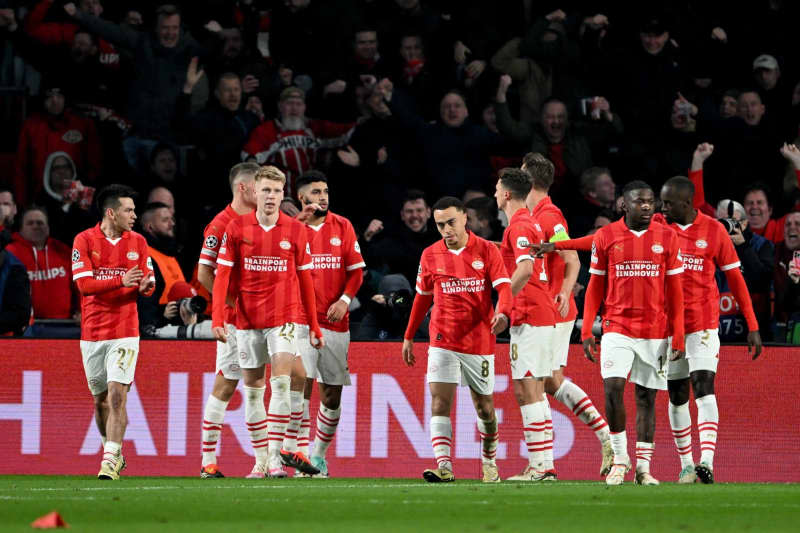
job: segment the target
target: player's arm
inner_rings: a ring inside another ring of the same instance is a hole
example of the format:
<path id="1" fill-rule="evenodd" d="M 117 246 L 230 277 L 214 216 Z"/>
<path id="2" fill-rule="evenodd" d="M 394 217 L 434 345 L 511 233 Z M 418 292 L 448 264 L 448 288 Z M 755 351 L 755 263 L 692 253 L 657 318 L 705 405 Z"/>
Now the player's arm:
<path id="1" fill-rule="evenodd" d="M 585 294 L 582 329 L 581 334 L 585 355 L 590 361 L 595 362 L 598 355 L 595 339 L 592 329 L 594 322 L 605 294 L 606 280 L 605 271 L 602 274 L 592 273 Z"/>
<path id="2" fill-rule="evenodd" d="M 714 146 L 708 143 L 700 143 L 697 147 L 693 154 L 689 177 L 695 188 L 695 192 L 693 200 L 693 207 L 698 208 L 705 205 L 706 201 L 704 189 L 703 170 L 705 160 L 713 154 Z"/>
<path id="3" fill-rule="evenodd" d="M 413 352 L 413 339 L 433 302 L 433 294 L 430 292 L 423 291 L 417 286 L 417 294 L 413 302 L 412 307 L 404 337 L 402 351 L 404 362 L 409 366 L 413 366 L 415 362 L 415 358 Z"/>
<path id="4" fill-rule="evenodd" d="M 322 335 L 318 320 L 316 306 L 316 298 L 313 280 L 310 270 L 314 267 L 311 255 L 308 241 L 301 237 L 297 242 L 295 257 L 295 261 L 301 299 L 308 322 L 309 328 L 309 340 L 312 346 L 319 349 L 323 348 L 325 344 Z"/>
<path id="5" fill-rule="evenodd" d="M 214 268 L 205 264 L 201 263 L 198 266 L 198 280 L 204 288 L 208 291 L 213 294 L 214 278 Z"/>
<path id="6" fill-rule="evenodd" d="M 493 335 L 497 335 L 506 329 L 509 326 L 513 303 L 512 281 L 508 276 L 503 259 L 502 255 L 496 247 L 489 247 L 488 252 L 489 274 L 492 286 L 498 293 L 498 302 L 495 313 L 491 320 L 491 331 Z M 526 248 L 525 252 L 520 253 L 519 257 L 528 257 L 522 263 L 527 263 L 532 266 L 533 262 Z M 515 247 L 515 253 L 519 252 Z"/>
<path id="7" fill-rule="evenodd" d="M 681 274 L 670 275 L 668 270 L 666 277 L 666 303 L 668 319 L 673 338 L 672 343 L 672 354 L 670 354 L 670 360 L 674 360 L 682 358 L 685 354 L 684 304 Z"/>
<path id="8" fill-rule="evenodd" d="M 327 319 L 334 323 L 343 319 L 347 311 L 352 300 L 357 293 L 363 281 L 363 271 L 361 267 L 347 271 L 344 290 L 339 299 L 332 304 L 327 311 Z"/>
<path id="9" fill-rule="evenodd" d="M 512 296 L 515 296 L 519 294 L 531 278 L 533 271 L 533 260 L 529 259 L 525 259 L 518 262 L 513 274 L 512 273 L 510 288 Z"/>
<path id="10" fill-rule="evenodd" d="M 572 250 L 558 251 L 565 263 L 565 267 L 564 278 L 559 293 L 556 297 L 556 302 L 558 306 L 558 310 L 562 317 L 566 317 L 569 312 L 569 304 L 572 292 L 578 277 L 580 269 L 580 262 L 576 251 Z"/>
<path id="11" fill-rule="evenodd" d="M 140 294 L 146 297 L 151 296 L 155 290 L 156 281 L 155 280 L 155 274 L 151 257 L 149 255 L 147 245 L 145 239 L 141 238 L 140 256 L 144 258 L 141 267 L 144 273 L 138 287 Z"/>
<path id="12" fill-rule="evenodd" d="M 763 348 L 762 342 L 759 331 L 759 326 L 754 311 L 752 303 L 746 283 L 740 269 L 736 267 L 724 271 L 729 286 L 733 295 L 742 311 L 748 327 L 748 344 L 754 360 L 759 356 Z"/>
<path id="13" fill-rule="evenodd" d="M 530 248 L 535 252 L 537 257 L 540 257 L 547 253 L 551 253 L 555 251 L 567 250 L 590 251 L 594 236 L 590 234 L 583 237 L 553 242 L 539 243 L 532 243 Z"/>

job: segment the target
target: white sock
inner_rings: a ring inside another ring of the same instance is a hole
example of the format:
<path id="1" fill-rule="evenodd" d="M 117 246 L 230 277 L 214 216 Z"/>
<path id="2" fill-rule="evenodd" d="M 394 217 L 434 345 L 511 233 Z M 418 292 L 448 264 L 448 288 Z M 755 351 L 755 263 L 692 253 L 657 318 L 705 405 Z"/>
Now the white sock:
<path id="1" fill-rule="evenodd" d="M 626 430 L 618 433 L 610 432 L 610 438 L 614 455 L 614 464 L 625 465 L 629 462 L 629 457 L 627 449 L 627 441 Z"/>
<path id="2" fill-rule="evenodd" d="M 297 439 L 303 415 L 303 391 L 290 391 L 290 398 L 291 406 L 290 421 L 286 429 L 286 433 L 283 442 L 283 449 L 292 452 L 297 451 L 298 447 Z"/>
<path id="3" fill-rule="evenodd" d="M 691 416 L 687 400 L 686 403 L 676 406 L 670 402 L 668 410 L 670 425 L 682 468 L 693 465 L 693 457 L 691 427 Z"/>
<path id="4" fill-rule="evenodd" d="M 317 418 L 317 425 L 314 446 L 313 455 L 319 457 L 325 458 L 327 450 L 335 436 L 336 429 L 338 425 L 341 411 L 341 405 L 335 409 L 329 409 L 320 402 Z"/>
<path id="5" fill-rule="evenodd" d="M 121 449 L 121 443 L 111 441 L 107 441 L 104 445 L 104 451 L 102 461 L 114 467 L 116 466 L 118 457 Z"/>
<path id="6" fill-rule="evenodd" d="M 301 423 L 297 437 L 297 449 L 307 457 L 309 456 L 309 446 L 310 424 L 310 399 L 304 399 L 303 406 L 303 413 Z"/>
<path id="7" fill-rule="evenodd" d="M 699 398 L 695 401 L 698 411 L 698 417 L 697 417 L 701 455 L 700 461 L 708 464 L 713 467 L 713 462 L 716 445 L 719 417 L 718 408 L 715 395 L 711 394 Z"/>
<path id="8" fill-rule="evenodd" d="M 268 442 L 267 427 L 267 418 L 264 403 L 265 387 L 249 387 L 245 385 L 243 389 L 245 397 L 245 419 L 256 459 L 256 463 L 262 465 L 266 463 Z"/>
<path id="9" fill-rule="evenodd" d="M 650 465 L 654 452 L 655 444 L 653 443 L 643 442 L 637 441 L 636 446 L 636 472 L 650 472 Z"/>
<path id="10" fill-rule="evenodd" d="M 278 457 L 291 416 L 290 376 L 286 375 L 281 375 L 270 378 L 271 395 L 267 419 L 268 423 L 268 427 L 269 445 L 268 449 L 270 457 Z"/>
<path id="11" fill-rule="evenodd" d="M 105 436 L 101 436 L 101 445 L 104 447 L 106 443 L 107 440 Z"/>
<path id="12" fill-rule="evenodd" d="M 583 422 L 594 431 L 600 442 L 606 442 L 609 438 L 609 431 L 607 423 L 584 391 L 570 380 L 564 380 L 559 388 L 554 395 L 554 398 L 562 403 L 567 407 Z"/>
<path id="13" fill-rule="evenodd" d="M 430 420 L 430 429 L 431 441 L 436 461 L 439 468 L 443 468 L 453 471 L 451 455 L 452 437 L 452 429 L 451 418 L 444 416 L 432 416 Z"/>
<path id="14" fill-rule="evenodd" d="M 485 463 L 495 464 L 497 444 L 499 439 L 497 419 L 487 421 L 480 419 L 477 420 L 477 424 L 482 443 L 482 462 Z"/>
<path id="15" fill-rule="evenodd" d="M 553 444 L 554 440 L 554 434 L 552 420 L 552 416 L 546 393 L 542 395 L 545 411 L 545 428 L 543 446 L 543 455 L 542 468 L 546 471 L 554 469 Z"/>
<path id="16" fill-rule="evenodd" d="M 208 398 L 205 406 L 202 427 L 202 467 L 211 464 L 216 464 L 216 448 L 221 432 L 225 414 L 227 408 L 228 402 L 217 399 L 212 393 Z"/>
<path id="17" fill-rule="evenodd" d="M 520 410 L 522 415 L 524 437 L 527 445 L 529 457 L 529 466 L 535 468 L 539 468 L 543 461 L 543 445 L 545 429 L 545 414 L 543 401 L 520 406 Z"/>

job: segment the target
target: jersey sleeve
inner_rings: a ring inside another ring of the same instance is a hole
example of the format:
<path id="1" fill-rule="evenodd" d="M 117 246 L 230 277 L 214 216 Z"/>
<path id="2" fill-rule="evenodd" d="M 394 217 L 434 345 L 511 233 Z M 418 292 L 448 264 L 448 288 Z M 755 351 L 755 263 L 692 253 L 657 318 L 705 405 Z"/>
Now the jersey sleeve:
<path id="1" fill-rule="evenodd" d="M 311 256 L 310 247 L 305 229 L 303 227 L 302 230 L 299 234 L 297 245 L 295 249 L 295 257 L 296 269 L 299 271 L 313 269 L 313 261 Z"/>
<path id="2" fill-rule="evenodd" d="M 217 259 L 221 245 L 222 235 L 225 228 L 220 227 L 214 221 L 206 227 L 204 233 L 204 239 L 198 263 L 214 268 L 217 266 Z"/>
<path id="3" fill-rule="evenodd" d="M 366 267 L 356 235 L 352 225 L 348 222 L 345 227 L 345 247 L 343 257 L 346 272 Z"/>
<path id="4" fill-rule="evenodd" d="M 501 252 L 493 245 L 487 246 L 488 272 L 492 282 L 492 287 L 496 287 L 501 284 L 511 282 L 510 278 L 506 270 Z"/>
<path id="5" fill-rule="evenodd" d="M 516 264 L 526 260 L 535 261 L 534 257 L 531 254 L 530 244 L 539 241 L 534 234 L 521 225 L 515 225 L 511 227 L 508 236 L 508 243 L 513 252 Z"/>
<path id="6" fill-rule="evenodd" d="M 72 280 L 74 281 L 86 277 L 94 277 L 91 259 L 91 252 L 89 244 L 87 240 L 83 234 L 78 234 L 74 241 L 71 259 L 72 271 Z"/>
<path id="7" fill-rule="evenodd" d="M 741 265 L 738 255 L 730 238 L 724 230 L 717 224 L 715 224 L 718 235 L 717 238 L 719 244 L 715 260 L 721 271 L 727 271 L 735 268 L 739 268 Z"/>
<path id="8" fill-rule="evenodd" d="M 231 268 L 238 262 L 238 230 L 235 221 L 231 221 L 228 225 L 223 233 L 216 262 L 220 265 Z"/>
<path id="9" fill-rule="evenodd" d="M 567 224 L 565 220 L 555 212 L 547 211 L 541 215 L 540 220 L 541 226 L 545 235 L 545 240 L 551 243 L 563 241 L 570 239 L 568 232 Z"/>
<path id="10" fill-rule="evenodd" d="M 423 252 L 420 262 L 415 288 L 417 293 L 424 295 L 433 295 L 433 278 L 432 273 L 428 267 L 427 262 L 427 254 Z"/>
<path id="11" fill-rule="evenodd" d="M 601 229 L 595 236 L 592 242 L 591 252 L 591 256 L 589 272 L 594 275 L 605 276 L 607 273 L 607 258 L 605 233 Z"/>
<path id="12" fill-rule="evenodd" d="M 668 254 L 666 258 L 666 275 L 669 276 L 683 273 L 684 269 L 683 262 L 677 236 L 674 232 L 670 231 L 669 234 L 669 243 Z"/>

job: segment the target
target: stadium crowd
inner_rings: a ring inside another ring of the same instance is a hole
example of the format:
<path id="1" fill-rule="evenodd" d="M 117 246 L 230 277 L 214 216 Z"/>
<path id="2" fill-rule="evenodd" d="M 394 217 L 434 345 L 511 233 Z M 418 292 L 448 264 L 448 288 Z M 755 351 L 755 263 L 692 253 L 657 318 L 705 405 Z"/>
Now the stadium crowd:
<path id="1" fill-rule="evenodd" d="M 137 191 L 138 229 L 146 238 L 158 271 L 155 295 L 139 297 L 143 336 L 187 336 L 204 310 L 194 297 L 212 298 L 198 278 L 197 264 L 206 224 L 232 201 L 228 177 L 231 166 L 243 161 L 274 165 L 287 173 L 286 195 L 280 210 L 294 216 L 300 212 L 295 180 L 311 169 L 325 172 L 330 186 L 332 210 L 352 221 L 367 265 L 364 285 L 350 304 L 353 339 L 400 339 L 423 249 L 440 238 L 432 222 L 430 205 L 446 194 L 464 199 L 471 231 L 498 242 L 507 223 L 493 196 L 500 168 L 520 165 L 526 152 L 540 152 L 555 164 L 551 200 L 564 211 L 572 237 L 590 234 L 620 217 L 621 186 L 636 178 L 658 189 L 670 176 L 695 174 L 705 214 L 729 220 L 729 236 L 740 259 L 764 340 L 800 343 L 800 154 L 784 143 L 797 143 L 800 120 L 800 75 L 794 25 L 800 6 L 780 0 L 747 3 L 741 10 L 720 2 L 649 2 L 646 11 L 615 2 L 589 1 L 485 3 L 478 0 L 202 0 L 177 3 L 38 0 L 0 0 L 0 86 L 25 89 L 24 105 L 3 104 L 3 152 L 15 152 L 0 170 L 0 225 L 10 232 L 0 259 L 0 333 L 21 333 L 29 322 L 29 306 L 35 319 L 75 319 L 79 301 L 68 270 L 73 237 L 101 219 L 93 193 L 109 183 L 125 183 Z M 722 273 L 718 273 L 722 341 L 745 341 L 748 329 Z M 26 329 L 31 335 L 63 334 L 45 320 Z M 580 298 L 588 283 L 588 256 L 583 258 L 575 294 Z M 20 264 L 28 270 L 30 291 L 24 290 Z M 714 145 L 712 152 L 697 149 L 703 143 Z"/>

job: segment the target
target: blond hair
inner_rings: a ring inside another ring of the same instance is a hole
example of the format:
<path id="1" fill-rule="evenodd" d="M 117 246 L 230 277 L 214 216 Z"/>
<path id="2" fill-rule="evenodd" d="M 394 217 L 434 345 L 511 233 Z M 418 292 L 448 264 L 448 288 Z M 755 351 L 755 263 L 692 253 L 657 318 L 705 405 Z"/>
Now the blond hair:
<path id="1" fill-rule="evenodd" d="M 254 177 L 254 181 L 257 182 L 263 179 L 271 180 L 280 182 L 284 184 L 286 183 L 286 175 L 281 170 L 274 166 L 269 165 L 267 166 L 263 166 L 256 172 Z"/>

